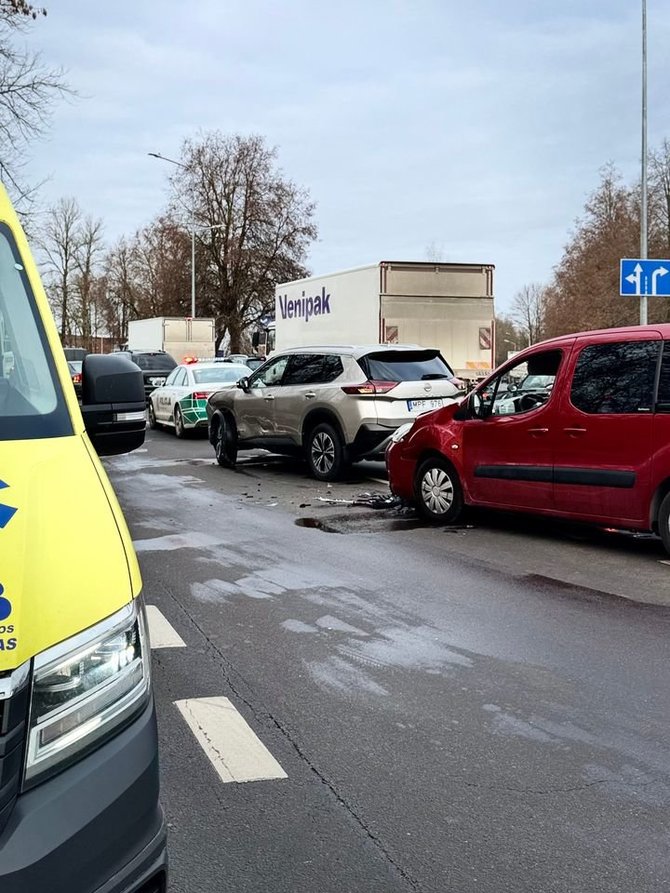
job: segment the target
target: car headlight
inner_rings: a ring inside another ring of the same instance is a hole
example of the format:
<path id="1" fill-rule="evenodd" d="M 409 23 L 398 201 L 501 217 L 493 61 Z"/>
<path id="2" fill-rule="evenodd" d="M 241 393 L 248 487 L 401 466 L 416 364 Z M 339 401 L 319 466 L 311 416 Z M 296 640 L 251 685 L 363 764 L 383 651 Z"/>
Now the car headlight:
<path id="1" fill-rule="evenodd" d="M 39 654 L 35 657 L 30 712 L 30 721 L 24 781 L 29 786 L 80 758 L 88 751 L 99 745 L 145 706 L 150 693 L 150 653 L 143 606 L 136 600 L 101 623 Z"/>
<path id="2" fill-rule="evenodd" d="M 405 438 L 412 428 L 414 423 L 414 422 L 401 425 L 393 434 L 391 438 L 393 443 L 398 443 Z"/>

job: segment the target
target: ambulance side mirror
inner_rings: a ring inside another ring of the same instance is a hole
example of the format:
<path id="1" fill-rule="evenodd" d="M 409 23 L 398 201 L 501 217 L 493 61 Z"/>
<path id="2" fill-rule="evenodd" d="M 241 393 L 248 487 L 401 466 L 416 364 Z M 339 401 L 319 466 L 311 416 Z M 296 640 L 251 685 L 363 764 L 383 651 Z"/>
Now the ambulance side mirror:
<path id="1" fill-rule="evenodd" d="M 141 446 L 144 442 L 146 425 L 146 401 L 143 376 L 138 366 L 125 356 L 89 354 L 83 361 L 82 374 L 82 414 L 86 430 L 98 455 L 107 456 L 129 452 Z"/>

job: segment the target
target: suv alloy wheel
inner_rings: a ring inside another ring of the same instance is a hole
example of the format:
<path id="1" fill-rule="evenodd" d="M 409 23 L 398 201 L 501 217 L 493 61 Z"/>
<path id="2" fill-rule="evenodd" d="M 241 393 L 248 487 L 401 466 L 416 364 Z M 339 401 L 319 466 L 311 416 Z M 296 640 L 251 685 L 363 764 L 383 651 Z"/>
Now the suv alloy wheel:
<path id="1" fill-rule="evenodd" d="M 341 475 L 346 465 L 346 451 L 340 435 L 333 425 L 326 423 L 321 423 L 311 430 L 307 438 L 307 459 L 311 473 L 317 480 L 328 481 L 337 480 Z"/>
<path id="2" fill-rule="evenodd" d="M 228 468 L 234 468 L 237 460 L 237 437 L 230 422 L 223 418 L 221 418 L 216 430 L 215 455 L 217 462 L 221 467 Z"/>

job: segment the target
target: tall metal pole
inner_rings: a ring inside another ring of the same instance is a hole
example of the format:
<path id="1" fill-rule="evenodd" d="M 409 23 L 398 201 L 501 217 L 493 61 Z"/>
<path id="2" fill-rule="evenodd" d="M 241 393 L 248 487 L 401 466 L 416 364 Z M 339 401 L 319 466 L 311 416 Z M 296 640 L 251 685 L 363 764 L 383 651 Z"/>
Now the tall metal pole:
<path id="1" fill-rule="evenodd" d="M 647 4 L 646 0 L 642 0 L 642 148 L 641 171 L 641 218 L 640 241 L 640 257 L 646 260 L 648 253 L 648 214 L 647 205 L 648 195 L 647 172 Z M 646 325 L 648 320 L 647 294 L 640 296 L 640 325 Z"/>
<path id="2" fill-rule="evenodd" d="M 192 238 L 191 263 L 191 316 L 195 319 L 196 311 L 196 282 L 195 259 L 195 243 L 196 231 L 193 227 L 191 233 Z"/>

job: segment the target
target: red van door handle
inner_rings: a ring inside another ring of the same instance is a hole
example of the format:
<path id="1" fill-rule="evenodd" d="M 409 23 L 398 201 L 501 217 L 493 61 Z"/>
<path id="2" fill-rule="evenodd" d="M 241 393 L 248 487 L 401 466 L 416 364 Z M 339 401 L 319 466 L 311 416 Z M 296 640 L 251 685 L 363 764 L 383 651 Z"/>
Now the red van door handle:
<path id="1" fill-rule="evenodd" d="M 577 427 L 567 427 L 563 429 L 565 433 L 569 434 L 571 436 L 579 436 L 587 433 L 587 428 Z"/>
<path id="2" fill-rule="evenodd" d="M 536 436 L 545 435 L 549 433 L 549 428 L 532 428 L 528 430 L 531 435 Z"/>

